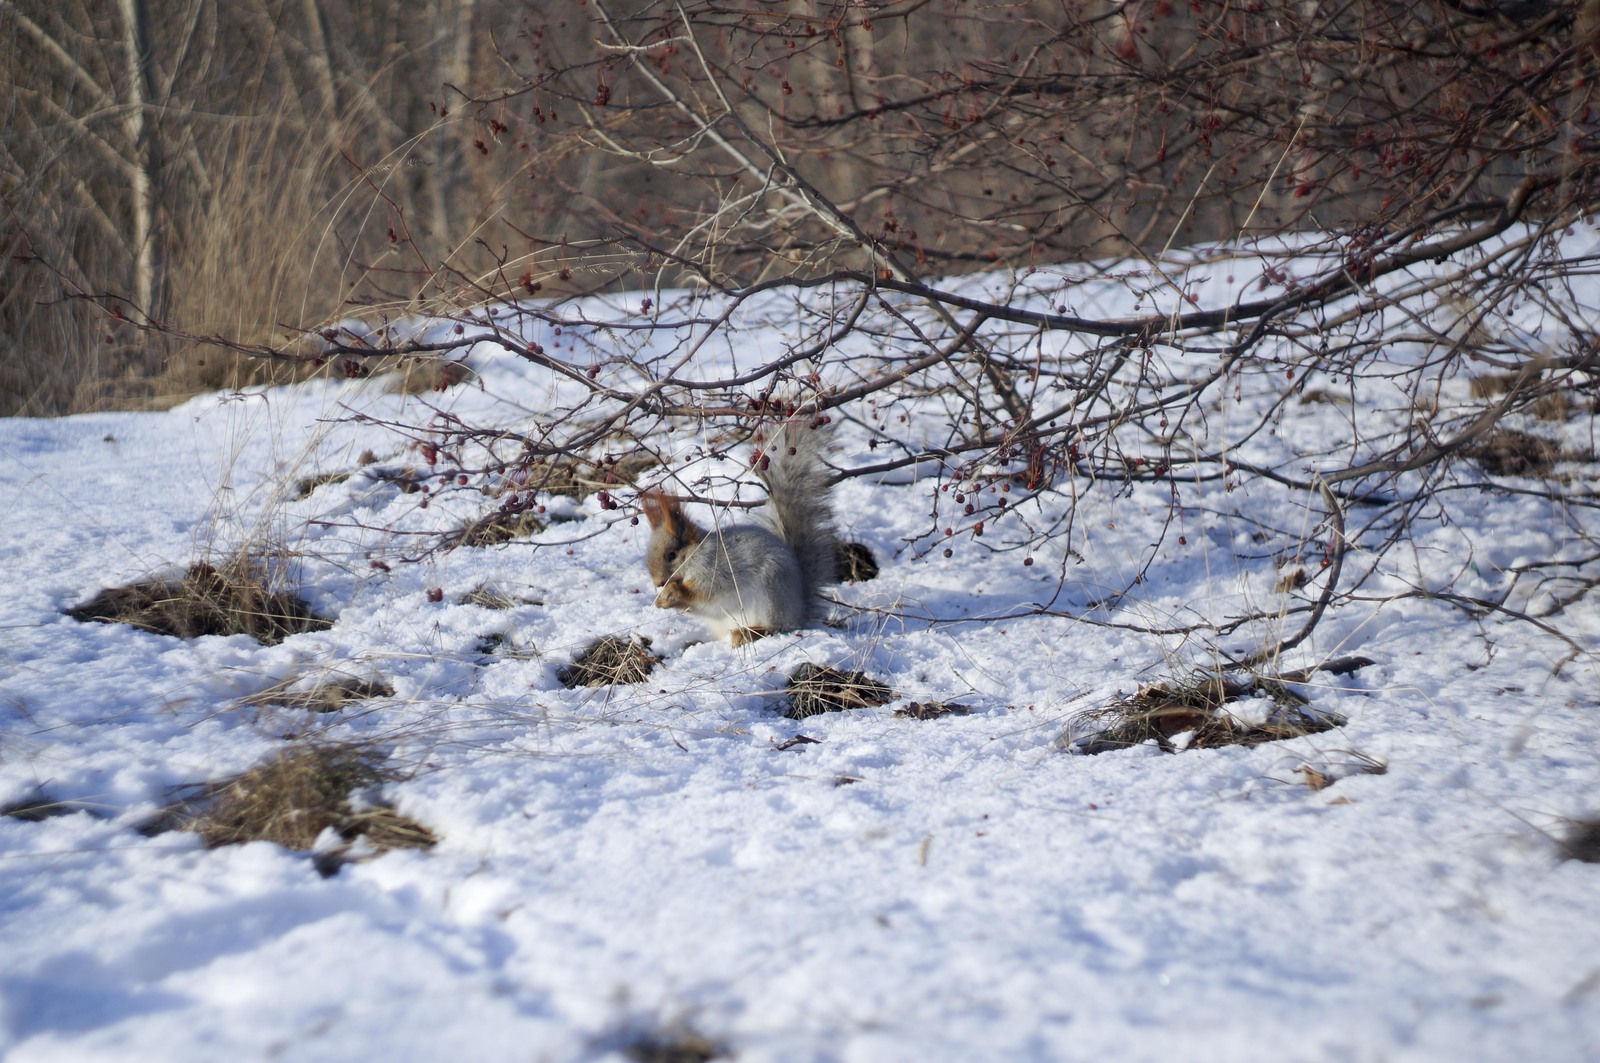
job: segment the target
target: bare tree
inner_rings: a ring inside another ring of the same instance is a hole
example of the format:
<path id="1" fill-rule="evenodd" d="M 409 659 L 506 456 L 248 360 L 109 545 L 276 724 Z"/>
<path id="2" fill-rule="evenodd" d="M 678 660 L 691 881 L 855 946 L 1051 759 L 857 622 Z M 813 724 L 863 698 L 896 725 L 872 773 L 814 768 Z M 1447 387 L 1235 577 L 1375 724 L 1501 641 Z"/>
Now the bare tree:
<path id="1" fill-rule="evenodd" d="M 146 313 L 160 315 L 157 298 L 157 233 L 153 172 L 158 164 L 147 120 L 147 109 L 153 106 L 154 88 L 151 75 L 150 30 L 148 9 L 143 0 L 120 0 L 121 32 L 127 63 L 123 110 L 133 157 L 130 166 L 132 202 L 130 212 L 133 228 L 131 239 L 134 255 L 134 300 Z"/>
<path id="2" fill-rule="evenodd" d="M 851 475 L 916 475 L 933 468 L 929 530 L 907 549 L 987 549 L 1030 557 L 1046 543 L 1065 561 L 1055 595 L 1028 607 L 1086 616 L 1132 592 L 1155 553 L 1092 603 L 1068 591 L 1077 498 L 1138 483 L 1163 485 L 1175 501 L 1195 481 L 1296 498 L 1307 527 L 1262 529 L 1303 572 L 1286 628 L 1281 610 L 1153 624 L 1115 615 L 1100 621 L 1239 642 L 1239 662 L 1259 661 L 1302 643 L 1333 605 L 1370 592 L 1417 521 L 1490 484 L 1540 497 L 1593 546 L 1594 492 L 1541 480 L 1566 456 L 1537 419 L 1592 419 L 1600 370 L 1593 242 L 1580 238 L 1600 202 L 1594 90 L 1600 51 L 1590 6 L 1550 0 L 1484 6 L 1457 0 L 1257 0 L 1245 6 L 1141 0 L 735 4 L 726 0 L 596 1 L 551 13 L 479 4 L 480 64 L 449 118 L 473 132 L 474 172 L 494 194 L 455 241 L 431 244 L 410 226 L 415 201 L 358 159 L 388 239 L 375 248 L 370 229 L 347 234 L 347 260 L 384 316 L 425 313 L 449 326 L 401 331 L 320 329 L 315 352 L 212 335 L 209 341 L 262 355 L 355 365 L 374 356 L 445 356 L 489 339 L 562 381 L 562 400 L 518 431 L 448 422 L 416 427 L 453 475 L 495 473 L 533 490 L 565 464 L 639 446 L 670 451 L 685 426 L 753 430 L 774 414 L 848 418 L 870 432 L 879 460 Z M 1509 575 L 1497 598 L 1455 596 L 1461 608 L 1516 615 L 1569 640 L 1541 611 L 1576 599 L 1600 576 L 1600 547 Z M 1350 423 L 1348 438 L 1302 441 L 1293 467 L 1268 462 L 1262 440 L 1291 428 L 1302 405 L 1383 389 L 1403 415 Z M 738 348 L 741 320 L 782 321 L 788 349 L 760 360 L 701 357 Z M 639 289 L 606 318 L 573 294 Z M 908 402 L 941 407 L 939 424 L 897 419 Z M 1535 582 L 1551 591 L 1535 609 L 1525 594 Z"/>

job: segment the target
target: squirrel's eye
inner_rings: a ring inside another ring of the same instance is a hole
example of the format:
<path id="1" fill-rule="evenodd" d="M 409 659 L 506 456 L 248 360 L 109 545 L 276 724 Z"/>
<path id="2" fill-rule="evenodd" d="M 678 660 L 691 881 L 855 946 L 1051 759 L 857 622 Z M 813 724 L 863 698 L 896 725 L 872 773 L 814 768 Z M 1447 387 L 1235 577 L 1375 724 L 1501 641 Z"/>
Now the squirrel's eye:
<path id="1" fill-rule="evenodd" d="M 671 550 L 665 555 L 665 559 L 668 563 L 672 563 L 676 561 L 678 554 L 678 550 Z"/>

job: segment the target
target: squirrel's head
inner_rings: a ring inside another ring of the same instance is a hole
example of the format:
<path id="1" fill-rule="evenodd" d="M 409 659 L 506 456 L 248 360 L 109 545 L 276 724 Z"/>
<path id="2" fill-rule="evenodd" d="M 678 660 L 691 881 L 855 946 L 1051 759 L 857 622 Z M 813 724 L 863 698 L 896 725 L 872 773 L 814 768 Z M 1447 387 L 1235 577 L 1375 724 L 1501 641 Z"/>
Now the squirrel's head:
<path id="1" fill-rule="evenodd" d="M 651 488 L 641 493 L 639 500 L 652 529 L 652 534 L 647 550 L 647 564 L 653 583 L 658 587 L 665 587 L 705 534 L 683 514 L 679 502 L 657 489 Z"/>

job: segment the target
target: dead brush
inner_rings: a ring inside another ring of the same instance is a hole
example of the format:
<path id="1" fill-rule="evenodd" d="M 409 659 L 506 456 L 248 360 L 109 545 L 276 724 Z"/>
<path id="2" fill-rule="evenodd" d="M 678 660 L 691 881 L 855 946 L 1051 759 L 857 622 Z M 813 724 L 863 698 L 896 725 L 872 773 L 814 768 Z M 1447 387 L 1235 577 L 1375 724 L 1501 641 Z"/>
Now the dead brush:
<path id="1" fill-rule="evenodd" d="M 57 800 L 46 794 L 42 788 L 36 787 L 32 792 L 17 800 L 0 805 L 0 817 L 8 817 L 26 822 L 37 822 L 82 811 L 94 813 L 94 807 L 86 802 L 71 800 Z"/>
<path id="2" fill-rule="evenodd" d="M 1315 762 L 1302 763 L 1292 769 L 1292 774 L 1299 777 L 1298 781 L 1312 792 L 1320 791 L 1343 779 L 1359 775 L 1387 775 L 1388 767 L 1385 761 L 1353 749 L 1346 750 L 1320 755 Z"/>
<path id="3" fill-rule="evenodd" d="M 1490 476 L 1515 476 L 1537 478 L 1549 476 L 1557 462 L 1570 459 L 1558 443 L 1526 432 L 1499 427 L 1464 449 L 1462 453 L 1477 464 Z"/>
<path id="4" fill-rule="evenodd" d="M 632 1063 L 707 1063 L 726 1055 L 726 1049 L 692 1028 L 679 1024 L 662 1031 L 637 1034 L 625 1040 L 621 1046 L 621 1053 Z"/>
<path id="5" fill-rule="evenodd" d="M 260 707 L 274 706 L 320 713 L 337 712 L 349 705 L 368 700 L 392 697 L 396 691 L 387 681 L 346 674 L 332 674 L 310 685 L 304 685 L 304 677 L 291 677 L 245 699 L 243 704 Z"/>
<path id="6" fill-rule="evenodd" d="M 910 702 L 893 712 L 893 718 L 899 718 L 921 720 L 931 720 L 953 715 L 958 716 L 968 715 L 972 710 L 969 706 L 948 702 L 931 701 L 926 703 Z"/>
<path id="7" fill-rule="evenodd" d="M 207 635 L 246 634 L 270 646 L 296 633 L 329 629 L 333 621 L 315 615 L 301 598 L 283 591 L 270 589 L 267 566 L 250 558 L 230 559 L 219 567 L 206 562 L 193 563 L 179 579 L 149 580 L 103 590 L 88 601 L 65 610 L 66 615 L 83 622 L 125 623 L 142 630 L 185 638 Z"/>
<path id="8" fill-rule="evenodd" d="M 308 498 L 318 489 L 323 486 L 342 483 L 350 478 L 352 472 L 346 471 L 325 473 L 299 478 L 295 484 L 293 497 L 299 501 Z"/>
<path id="9" fill-rule="evenodd" d="M 1600 818 L 1575 819 L 1568 824 L 1568 829 L 1558 841 L 1558 847 L 1565 858 L 1587 863 L 1600 863 Z"/>
<path id="10" fill-rule="evenodd" d="M 858 671 L 846 671 L 806 662 L 791 675 L 787 688 L 789 705 L 783 716 L 793 720 L 800 720 L 825 713 L 882 705 L 894 699 L 895 695 L 889 686 Z"/>
<path id="11" fill-rule="evenodd" d="M 868 546 L 858 542 L 840 542 L 837 547 L 836 562 L 836 569 L 841 582 L 852 583 L 864 582 L 877 578 L 881 569 Z"/>
<path id="12" fill-rule="evenodd" d="M 1066 746 L 1076 753 L 1095 754 L 1155 742 L 1163 752 L 1175 752 L 1180 748 L 1213 748 L 1230 745 L 1249 746 L 1319 733 L 1344 724 L 1344 717 L 1311 708 L 1308 700 L 1291 689 L 1286 683 L 1304 681 L 1304 673 L 1275 678 L 1203 673 L 1182 681 L 1166 680 L 1142 686 L 1132 697 L 1109 706 L 1091 709 L 1074 717 L 1067 733 Z M 1262 723 L 1247 723 L 1234 716 L 1226 707 L 1231 703 L 1262 696 L 1269 697 L 1274 705 Z M 1173 739 L 1186 734 L 1190 737 L 1181 747 Z"/>
<path id="13" fill-rule="evenodd" d="M 507 610 L 522 605 L 544 605 L 542 600 L 512 595 L 493 585 L 484 582 L 461 596 L 458 600 L 459 604 L 472 605 L 491 610 Z"/>
<path id="14" fill-rule="evenodd" d="M 598 457 L 574 457 L 545 464 L 528 465 L 520 470 L 501 491 L 531 491 L 566 496 L 580 501 L 595 493 L 635 483 L 641 474 L 663 462 L 656 454 L 641 448 L 623 455 L 605 454 Z M 629 440 L 619 440 L 626 445 Z"/>
<path id="15" fill-rule="evenodd" d="M 650 640 L 643 638 L 629 638 L 621 636 L 606 636 L 589 645 L 571 665 L 563 668 L 558 673 L 557 678 L 566 688 L 590 687 L 639 683 L 644 681 L 653 669 L 663 658 L 649 652 Z"/>
<path id="16" fill-rule="evenodd" d="M 428 849 L 439 840 L 427 827 L 381 803 L 356 801 L 361 793 L 401 777 L 376 749 L 354 744 L 319 744 L 286 750 L 235 777 L 203 786 L 163 811 L 144 831 L 151 835 L 174 829 L 195 832 L 209 848 L 265 840 L 302 852 L 313 849 L 322 833 L 331 827 L 344 843 L 330 858 L 341 859 L 359 838 L 377 852 L 398 848 Z"/>
<path id="17" fill-rule="evenodd" d="M 391 374 L 385 389 L 392 394 L 417 395 L 444 391 L 459 384 L 476 380 L 477 374 L 463 362 L 437 358 L 378 359 L 371 367 L 371 372 Z"/>
<path id="18" fill-rule="evenodd" d="M 547 524 L 530 509 L 512 510 L 503 509 L 493 511 L 463 527 L 449 537 L 449 546 L 488 547 L 519 539 L 526 538 L 545 530 Z"/>

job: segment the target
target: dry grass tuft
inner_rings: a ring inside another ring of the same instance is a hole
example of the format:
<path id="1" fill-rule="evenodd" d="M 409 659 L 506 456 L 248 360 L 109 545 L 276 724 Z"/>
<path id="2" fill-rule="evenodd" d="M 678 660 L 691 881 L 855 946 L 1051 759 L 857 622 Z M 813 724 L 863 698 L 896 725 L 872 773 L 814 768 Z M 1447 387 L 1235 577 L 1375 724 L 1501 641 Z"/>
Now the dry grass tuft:
<path id="1" fill-rule="evenodd" d="M 836 563 L 838 576 L 842 582 L 855 583 L 874 579 L 880 574 L 880 568 L 868 547 L 864 544 L 856 542 L 848 542 L 838 544 Z"/>
<path id="2" fill-rule="evenodd" d="M 582 500 L 595 493 L 635 484 L 639 475 L 663 463 L 657 455 L 640 447 L 622 455 L 602 454 L 598 457 L 585 457 L 535 464 L 519 470 L 502 490 L 540 492 Z M 627 440 L 619 440 L 623 445 L 630 445 Z"/>
<path id="3" fill-rule="evenodd" d="M 1533 415 L 1540 420 L 1551 422 L 1565 422 L 1583 410 L 1579 405 L 1575 403 L 1567 391 L 1550 391 L 1536 399 L 1532 408 Z"/>
<path id="4" fill-rule="evenodd" d="M 1571 821 L 1568 831 L 1558 842 L 1564 857 L 1586 863 L 1600 863 L 1600 818 Z"/>
<path id="5" fill-rule="evenodd" d="M 294 689 L 302 682 L 299 677 L 288 679 L 246 699 L 244 703 L 256 706 L 270 705 L 319 713 L 335 713 L 350 704 L 372 699 L 392 697 L 396 691 L 386 681 L 339 674 L 309 687 Z"/>
<path id="6" fill-rule="evenodd" d="M 402 466 L 374 466 L 365 474 L 374 482 L 392 484 L 405 494 L 411 494 L 421 492 L 432 476 L 428 470 L 409 465 Z"/>
<path id="7" fill-rule="evenodd" d="M 1352 749 L 1349 749 L 1322 756 L 1316 764 L 1304 763 L 1294 768 L 1293 773 L 1300 776 L 1300 781 L 1312 792 L 1323 790 L 1341 780 L 1358 774 L 1375 775 L 1387 775 L 1387 764 L 1382 760 Z"/>
<path id="8" fill-rule="evenodd" d="M 487 547 L 531 536 L 546 529 L 546 522 L 527 509 L 517 510 L 500 509 L 493 511 L 463 527 L 451 537 L 452 545 L 471 547 Z"/>
<path id="9" fill-rule="evenodd" d="M 936 702 L 919 703 L 912 702 L 893 712 L 893 717 L 921 720 L 930 720 L 952 715 L 966 715 L 970 713 L 970 707 L 954 703 Z"/>
<path id="10" fill-rule="evenodd" d="M 394 371 L 386 389 L 391 394 L 416 395 L 444 391 L 456 385 L 476 379 L 478 375 L 463 362 L 436 358 L 407 358 L 399 361 L 399 365 L 391 366 L 385 365 L 374 368 L 374 372 Z"/>
<path id="11" fill-rule="evenodd" d="M 24 798 L 0 806 L 0 816 L 8 817 L 27 822 L 37 822 L 82 811 L 91 811 L 90 807 L 79 801 L 57 801 L 46 795 L 43 790 L 36 790 Z"/>
<path id="12" fill-rule="evenodd" d="M 322 486 L 344 482 L 354 475 L 355 469 L 314 475 L 297 479 L 295 487 L 295 499 L 305 499 Z M 377 459 L 371 450 L 364 450 L 356 461 L 359 469 L 375 464 Z"/>
<path id="13" fill-rule="evenodd" d="M 1565 458 L 1559 444 L 1522 431 L 1501 428 L 1493 431 L 1463 450 L 1463 454 L 1474 461 L 1490 476 L 1542 477 L 1549 475 L 1555 464 Z"/>
<path id="14" fill-rule="evenodd" d="M 638 1035 L 620 1045 L 622 1054 L 633 1063 L 708 1063 L 727 1054 L 724 1048 L 691 1028 L 684 1026 L 675 1026 L 663 1031 Z"/>
<path id="15" fill-rule="evenodd" d="M 568 689 L 644 682 L 654 668 L 663 658 L 649 652 L 650 639 L 607 636 L 591 644 L 573 663 L 558 672 L 558 680 Z"/>
<path id="16" fill-rule="evenodd" d="M 152 580 L 104 590 L 88 601 L 65 611 L 67 615 L 82 622 L 126 623 L 142 630 L 185 638 L 212 635 L 246 634 L 270 646 L 294 634 L 331 628 L 332 621 L 315 615 L 303 600 L 285 592 L 267 589 L 267 575 L 261 566 L 247 560 L 235 560 L 218 567 L 203 562 L 192 565 L 179 580 Z"/>
<path id="17" fill-rule="evenodd" d="M 296 481 L 294 497 L 298 500 L 307 498 L 319 488 L 326 485 L 341 483 L 349 479 L 352 474 L 348 471 L 342 472 L 326 473 L 301 478 Z"/>
<path id="18" fill-rule="evenodd" d="M 530 598 L 510 595 L 499 589 L 487 584 L 481 584 L 459 598 L 459 604 L 473 605 L 492 610 L 504 610 L 513 608 L 519 605 L 543 605 L 542 601 Z"/>
<path id="19" fill-rule="evenodd" d="M 1094 754 L 1136 746 L 1152 740 L 1165 752 L 1176 752 L 1180 747 L 1173 739 L 1186 734 L 1190 737 L 1180 748 L 1212 748 L 1229 745 L 1249 746 L 1319 733 L 1346 723 L 1340 715 L 1313 710 L 1306 699 L 1287 687 L 1283 678 L 1203 674 L 1184 681 L 1162 681 L 1141 687 L 1132 697 L 1111 706 L 1091 710 L 1074 718 L 1069 746 L 1075 752 Z M 1241 722 L 1226 707 L 1229 703 L 1265 695 L 1275 704 L 1262 723 Z"/>
<path id="20" fill-rule="evenodd" d="M 1488 373 L 1472 377 L 1469 382 L 1469 394 L 1476 399 L 1484 399 L 1498 397 L 1511 391 L 1523 378 L 1516 372 L 1503 372 L 1501 373 Z"/>
<path id="21" fill-rule="evenodd" d="M 311 745 L 285 751 L 233 778 L 200 788 L 199 794 L 167 808 L 146 834 L 177 828 L 198 833 L 209 848 L 265 840 L 299 851 L 310 851 L 324 831 L 332 828 L 345 843 L 331 858 L 344 858 L 351 844 L 362 838 L 376 852 L 397 848 L 431 848 L 438 839 L 428 828 L 382 804 L 355 802 L 360 792 L 398 778 L 380 754 L 368 747 L 352 745 Z"/>
<path id="22" fill-rule="evenodd" d="M 809 663 L 801 665 L 791 676 L 787 688 L 790 704 L 783 716 L 798 721 L 823 713 L 875 706 L 894 700 L 895 695 L 888 686 L 858 671 L 848 672 L 824 666 Z"/>

